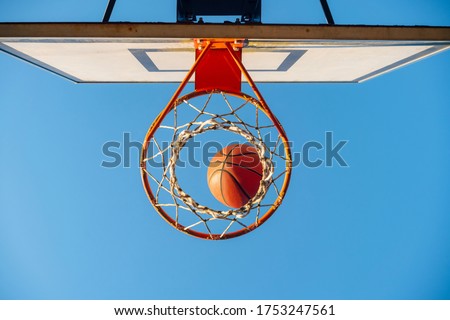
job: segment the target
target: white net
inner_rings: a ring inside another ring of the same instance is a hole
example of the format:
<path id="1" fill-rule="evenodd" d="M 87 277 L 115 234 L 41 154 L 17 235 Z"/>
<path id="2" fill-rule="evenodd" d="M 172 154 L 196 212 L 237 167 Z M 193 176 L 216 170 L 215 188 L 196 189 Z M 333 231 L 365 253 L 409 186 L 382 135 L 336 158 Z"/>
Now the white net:
<path id="1" fill-rule="evenodd" d="M 141 162 L 145 187 L 150 199 L 157 210 L 168 222 L 181 231 L 203 238 L 212 239 L 225 239 L 249 232 L 265 221 L 281 203 L 289 179 L 291 164 L 288 142 L 275 123 L 270 119 L 259 101 L 244 94 L 237 95 L 216 90 L 205 92 L 194 92 L 178 99 L 157 128 L 152 127 L 145 142 Z M 207 187 L 206 172 L 211 155 L 209 149 L 213 144 L 218 152 L 231 141 L 250 144 L 255 147 L 262 165 L 262 176 L 258 191 L 245 205 L 237 209 L 229 209 L 213 198 Z"/>

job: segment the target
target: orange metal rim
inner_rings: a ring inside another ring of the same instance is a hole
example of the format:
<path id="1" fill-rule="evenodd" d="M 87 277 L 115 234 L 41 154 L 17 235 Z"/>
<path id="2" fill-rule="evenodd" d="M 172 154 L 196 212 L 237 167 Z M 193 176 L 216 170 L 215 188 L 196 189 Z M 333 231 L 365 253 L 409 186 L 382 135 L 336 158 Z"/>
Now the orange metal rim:
<path id="1" fill-rule="evenodd" d="M 157 200 L 151 188 L 147 173 L 146 160 L 149 143 L 159 127 L 151 126 L 143 144 L 140 163 L 141 171 L 141 176 L 144 188 L 148 197 L 154 208 L 164 220 L 178 230 L 182 232 L 198 238 L 213 240 L 221 240 L 228 239 L 240 236 L 252 231 L 267 221 L 281 204 L 289 185 L 292 167 L 291 153 L 287 137 L 284 130 L 280 131 L 281 126 L 276 118 L 264 108 L 262 104 L 256 99 L 243 93 L 238 94 L 231 92 L 226 92 L 219 89 L 215 90 L 199 91 L 190 93 L 175 101 L 167 114 L 183 100 L 188 100 L 198 96 L 222 92 L 229 95 L 240 97 L 249 101 L 263 112 L 272 120 L 280 135 L 286 157 L 286 168 L 284 180 L 278 196 L 273 205 L 254 223 L 245 228 L 222 235 L 205 233 L 189 229 L 185 229 L 185 226 L 178 223 L 162 207 L 158 205 Z M 157 119 L 164 120 L 158 116 Z"/>

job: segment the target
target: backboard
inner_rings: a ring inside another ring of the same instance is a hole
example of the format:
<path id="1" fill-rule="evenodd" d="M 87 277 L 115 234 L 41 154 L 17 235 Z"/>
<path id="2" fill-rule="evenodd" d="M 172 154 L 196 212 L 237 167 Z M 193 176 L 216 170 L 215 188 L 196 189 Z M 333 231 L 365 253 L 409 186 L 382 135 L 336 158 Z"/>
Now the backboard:
<path id="1" fill-rule="evenodd" d="M 225 38 L 246 39 L 242 54 L 243 63 L 256 82 L 361 82 L 437 53 L 450 47 L 450 28 L 428 27 L 397 27 L 278 25 L 170 24 L 155 23 L 151 24 L 112 23 L 102 24 L 18 24 L 0 24 L 0 50 L 78 83 L 123 83 L 132 82 L 143 83 L 180 82 L 195 60 L 194 39 L 215 38 Z"/>

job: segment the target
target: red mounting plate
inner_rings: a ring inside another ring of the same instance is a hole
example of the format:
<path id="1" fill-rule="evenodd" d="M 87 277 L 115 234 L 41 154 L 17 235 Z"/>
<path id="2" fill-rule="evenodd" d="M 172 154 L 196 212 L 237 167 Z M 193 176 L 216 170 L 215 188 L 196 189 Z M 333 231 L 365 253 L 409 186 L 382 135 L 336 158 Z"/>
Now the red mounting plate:
<path id="1" fill-rule="evenodd" d="M 225 43 L 230 43 L 233 48 L 233 53 L 238 60 L 242 61 L 242 48 L 244 45 L 244 40 L 216 39 L 212 40 L 195 40 L 194 43 L 196 51 L 196 60 L 204 49 L 207 41 L 213 41 L 210 49 L 200 62 L 195 72 L 195 90 L 197 91 L 221 88 L 222 90 L 237 93 L 241 92 L 241 86 L 242 76 L 241 71 L 226 47 Z"/>

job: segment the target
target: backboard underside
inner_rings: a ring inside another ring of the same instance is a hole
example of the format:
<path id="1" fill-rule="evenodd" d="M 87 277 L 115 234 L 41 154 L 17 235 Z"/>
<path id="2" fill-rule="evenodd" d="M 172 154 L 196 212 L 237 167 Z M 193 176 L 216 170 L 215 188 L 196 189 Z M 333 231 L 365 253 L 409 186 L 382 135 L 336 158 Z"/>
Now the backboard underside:
<path id="1" fill-rule="evenodd" d="M 134 37 L 2 37 L 0 32 L 0 50 L 79 83 L 126 83 L 131 82 L 148 83 L 180 82 L 195 61 L 194 38 Z M 450 47 L 450 41 L 424 40 L 373 39 L 349 40 L 336 37 L 332 39 L 283 39 L 283 33 L 276 39 L 249 39 L 243 49 L 242 60 L 255 82 L 361 82 L 426 57 Z"/>

